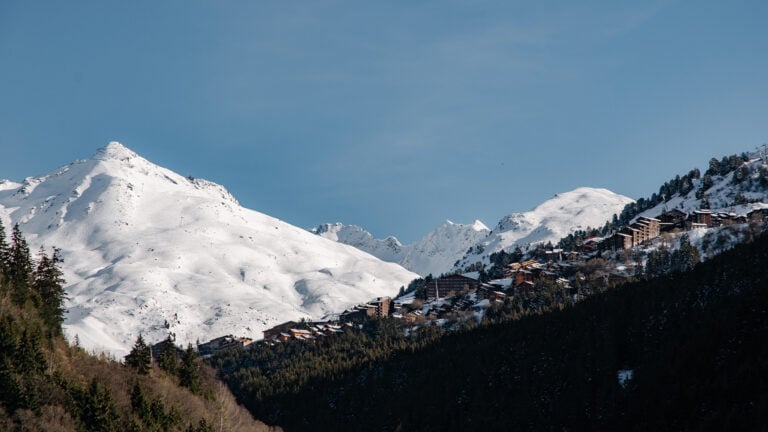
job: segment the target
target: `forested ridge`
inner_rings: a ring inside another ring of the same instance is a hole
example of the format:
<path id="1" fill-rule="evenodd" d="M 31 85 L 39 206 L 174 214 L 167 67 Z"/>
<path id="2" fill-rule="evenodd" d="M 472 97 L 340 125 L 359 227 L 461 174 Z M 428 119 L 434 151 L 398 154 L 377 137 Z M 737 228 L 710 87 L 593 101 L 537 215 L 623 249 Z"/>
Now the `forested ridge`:
<path id="1" fill-rule="evenodd" d="M 318 430 L 766 430 L 768 420 L 768 306 L 768 238 L 764 234 L 751 243 L 740 245 L 684 273 L 678 272 L 612 289 L 560 310 L 526 315 L 516 320 L 492 321 L 485 325 L 386 350 L 389 342 L 377 346 L 374 334 L 367 343 L 382 350 L 378 356 L 367 356 L 368 349 L 353 353 L 351 362 L 335 364 L 327 353 L 336 349 L 294 345 L 244 352 L 213 360 L 235 393 L 257 417 L 283 426 L 287 431 Z"/>
<path id="2" fill-rule="evenodd" d="M 86 352 L 76 344 L 70 346 L 62 336 L 65 294 L 59 251 L 54 247 L 49 254 L 42 248 L 34 259 L 18 225 L 14 225 L 9 239 L 0 221 L 0 431 L 90 432 L 127 431 L 185 431 L 194 432 L 271 430 L 268 426 L 255 421 L 242 407 L 238 406 L 225 386 L 215 379 L 213 372 L 188 352 L 179 360 L 177 369 L 172 368 L 177 359 L 166 356 L 160 364 L 153 363 L 147 351 L 128 359 L 124 365 L 102 354 L 98 356 Z"/>

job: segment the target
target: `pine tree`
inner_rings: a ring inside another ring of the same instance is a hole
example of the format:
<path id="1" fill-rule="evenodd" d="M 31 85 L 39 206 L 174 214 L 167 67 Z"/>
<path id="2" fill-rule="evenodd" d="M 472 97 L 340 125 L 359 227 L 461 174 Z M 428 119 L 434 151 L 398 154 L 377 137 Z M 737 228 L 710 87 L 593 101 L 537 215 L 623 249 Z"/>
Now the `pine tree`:
<path id="1" fill-rule="evenodd" d="M 18 305 L 23 305 L 30 297 L 30 293 L 29 289 L 33 276 L 33 266 L 28 245 L 22 233 L 18 224 L 15 224 L 12 232 L 12 244 L 9 253 L 8 278 L 13 287 L 13 300 Z"/>
<path id="2" fill-rule="evenodd" d="M 65 283 L 63 277 L 63 273 L 60 268 L 61 259 L 60 254 L 61 250 L 54 246 L 51 258 L 47 257 L 42 247 L 39 254 L 38 265 L 35 274 L 34 288 L 40 299 L 41 305 L 41 317 L 48 326 L 50 332 L 54 335 L 61 335 L 62 331 L 61 326 L 64 320 L 66 294 L 63 287 Z"/>
<path id="3" fill-rule="evenodd" d="M 8 272 L 10 260 L 10 247 L 8 243 L 4 225 L 3 224 L 0 218 L 0 275 L 5 276 Z M 3 280 L 0 278 L 0 282 Z"/>
<path id="4" fill-rule="evenodd" d="M 144 341 L 143 337 L 140 333 L 131 351 L 125 358 L 125 365 L 135 369 L 141 374 L 147 375 L 151 368 L 151 353 L 150 349 Z"/>
<path id="5" fill-rule="evenodd" d="M 190 343 L 188 346 L 184 354 L 179 370 L 180 385 L 187 388 L 193 393 L 196 394 L 200 392 L 200 387 L 197 360 L 197 354 Z"/>
<path id="6" fill-rule="evenodd" d="M 166 340 L 163 344 L 163 350 L 158 359 L 158 363 L 161 369 L 172 375 L 177 375 L 178 371 L 178 361 L 176 353 L 176 349 L 174 340 L 171 334 L 169 334 Z"/>
<path id="7" fill-rule="evenodd" d="M 23 375 L 27 375 L 42 372 L 46 369 L 46 360 L 40 342 L 40 336 L 38 332 L 29 330 L 25 328 L 22 333 L 19 339 L 15 353 L 15 362 L 16 370 Z"/>
<path id="8" fill-rule="evenodd" d="M 101 387 L 95 377 L 91 382 L 88 392 L 84 395 L 84 399 L 81 403 L 81 419 L 87 431 L 100 432 L 110 432 L 119 430 L 118 423 L 118 416 L 109 390 Z"/>

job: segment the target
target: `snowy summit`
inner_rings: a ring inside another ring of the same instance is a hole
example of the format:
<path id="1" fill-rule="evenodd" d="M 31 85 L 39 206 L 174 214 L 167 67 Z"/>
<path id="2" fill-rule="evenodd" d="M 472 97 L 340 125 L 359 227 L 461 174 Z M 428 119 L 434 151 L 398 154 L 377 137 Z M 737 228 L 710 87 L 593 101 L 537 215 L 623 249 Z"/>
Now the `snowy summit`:
<path id="1" fill-rule="evenodd" d="M 18 222 L 32 247 L 61 247 L 69 301 L 64 329 L 71 340 L 76 334 L 84 348 L 123 356 L 140 332 L 152 343 L 174 332 L 179 345 L 229 334 L 260 339 L 262 330 L 283 321 L 305 317 L 318 318 L 381 295 L 393 295 L 417 275 L 395 264 L 386 263 L 352 247 L 331 241 L 266 215 L 242 207 L 224 187 L 208 181 L 182 176 L 148 161 L 121 144 L 113 141 L 88 160 L 74 162 L 42 177 L 27 178 L 22 184 L 0 181 L 0 216 L 7 228 Z"/>

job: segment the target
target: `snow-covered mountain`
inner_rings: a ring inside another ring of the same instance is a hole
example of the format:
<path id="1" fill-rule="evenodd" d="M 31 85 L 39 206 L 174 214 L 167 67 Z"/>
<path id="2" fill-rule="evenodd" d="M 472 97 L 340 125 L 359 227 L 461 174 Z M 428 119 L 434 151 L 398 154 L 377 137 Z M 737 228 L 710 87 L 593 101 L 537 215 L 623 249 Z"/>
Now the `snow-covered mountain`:
<path id="1" fill-rule="evenodd" d="M 732 169 L 722 168 L 719 174 L 708 171 L 702 176 L 691 179 L 691 189 L 685 193 L 675 193 L 668 197 L 665 201 L 642 212 L 637 216 L 655 217 L 668 210 L 677 209 L 687 213 L 704 208 L 709 208 L 712 213 L 733 213 L 739 215 L 744 215 L 755 208 L 764 208 L 768 199 L 768 156 L 763 152 L 756 152 L 737 159 L 737 167 Z"/>
<path id="2" fill-rule="evenodd" d="M 447 221 L 418 241 L 404 246 L 394 237 L 375 239 L 370 233 L 355 225 L 324 224 L 312 230 L 316 234 L 335 241 L 354 246 L 386 261 L 395 262 L 423 276 L 429 274 L 437 275 L 461 269 L 476 262 L 488 263 L 490 253 L 550 241 L 555 242 L 577 230 L 601 227 L 615 214 L 620 213 L 624 206 L 634 200 L 605 189 L 582 187 L 569 192 L 561 193 L 539 205 L 531 211 L 511 214 L 501 219 L 491 232 L 480 220 L 470 224 L 457 224 Z"/>
<path id="3" fill-rule="evenodd" d="M 384 239 L 375 239 L 372 234 L 360 227 L 353 225 L 344 225 L 340 223 L 330 224 L 323 224 L 311 231 L 317 234 L 334 241 L 350 245 L 367 252 L 385 261 L 397 263 L 410 270 L 423 276 L 432 274 L 436 276 L 450 271 L 458 259 L 462 257 L 468 249 L 486 237 L 490 231 L 482 222 L 476 221 L 472 224 L 459 224 L 447 221 L 421 239 L 413 243 L 404 245 L 396 238 L 391 236 Z"/>
<path id="4" fill-rule="evenodd" d="M 69 299 L 65 330 L 70 339 L 77 335 L 83 347 L 124 356 L 140 332 L 150 341 L 160 340 L 170 332 L 176 333 L 178 343 L 201 341 L 228 334 L 260 338 L 263 329 L 285 320 L 322 316 L 380 295 L 393 295 L 417 275 L 397 265 L 380 260 L 353 247 L 331 241 L 271 217 L 242 207 L 222 186 L 203 180 L 185 177 L 155 165 L 120 144 L 112 142 L 88 160 L 78 161 L 41 177 L 28 178 L 21 184 L 8 181 L 0 182 L 0 216 L 7 227 L 18 222 L 31 246 L 61 247 Z"/>
<path id="5" fill-rule="evenodd" d="M 503 250 L 509 250 L 517 246 L 524 249 L 531 245 L 550 241 L 555 243 L 572 232 L 590 227 L 594 228 L 601 227 L 615 214 L 619 214 L 626 204 L 633 202 L 632 199 L 606 189 L 581 187 L 571 191 L 557 194 L 552 198 L 540 204 L 530 211 L 521 213 L 513 213 L 501 219 L 491 233 L 465 256 L 460 260 L 459 268 L 478 262 L 488 263 L 489 254 Z"/>
<path id="6" fill-rule="evenodd" d="M 538 205 L 533 210 L 522 213 L 513 213 L 502 218 L 490 234 L 471 251 L 460 260 L 459 267 L 467 266 L 475 262 L 486 262 L 491 253 L 511 249 L 519 245 L 523 249 L 532 244 L 550 242 L 555 243 L 572 232 L 590 227 L 595 228 L 602 227 L 614 214 L 618 214 L 632 199 L 604 189 L 581 187 L 568 192 L 560 193 Z"/>

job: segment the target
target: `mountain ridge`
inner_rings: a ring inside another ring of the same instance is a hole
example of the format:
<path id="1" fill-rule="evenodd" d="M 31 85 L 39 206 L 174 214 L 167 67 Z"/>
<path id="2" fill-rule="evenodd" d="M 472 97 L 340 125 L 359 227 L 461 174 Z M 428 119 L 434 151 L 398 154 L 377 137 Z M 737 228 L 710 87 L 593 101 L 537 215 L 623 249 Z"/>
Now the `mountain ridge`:
<path id="1" fill-rule="evenodd" d="M 488 264 L 490 253 L 550 241 L 554 243 L 574 231 L 600 227 L 610 220 L 612 215 L 621 211 L 632 199 L 603 188 L 580 187 L 570 191 L 557 194 L 552 198 L 541 203 L 529 211 L 510 214 L 501 218 L 492 231 L 478 220 L 471 224 L 456 224 L 446 221 L 416 242 L 404 245 L 395 237 L 390 236 L 385 239 L 376 239 L 362 228 L 354 225 L 347 226 L 340 223 L 321 225 L 311 231 L 329 239 L 357 247 L 386 261 L 396 262 L 423 276 L 429 274 L 438 275 L 461 270 L 478 262 Z M 435 250 L 443 250 L 440 255 Z"/>
<path id="2" fill-rule="evenodd" d="M 79 160 L 39 177 L 29 177 L 20 184 L 6 182 L 0 190 L 0 215 L 7 226 L 18 222 L 32 246 L 53 245 L 61 248 L 69 297 L 65 331 L 70 340 L 76 335 L 85 348 L 123 355 L 140 332 L 149 340 L 161 340 L 173 332 L 181 344 L 231 334 L 259 339 L 262 330 L 287 319 L 318 318 L 381 295 L 393 295 L 417 275 L 346 245 L 328 241 L 268 215 L 243 208 L 225 188 L 210 181 L 183 176 L 153 164 L 119 143 L 112 142 L 89 159 Z"/>

